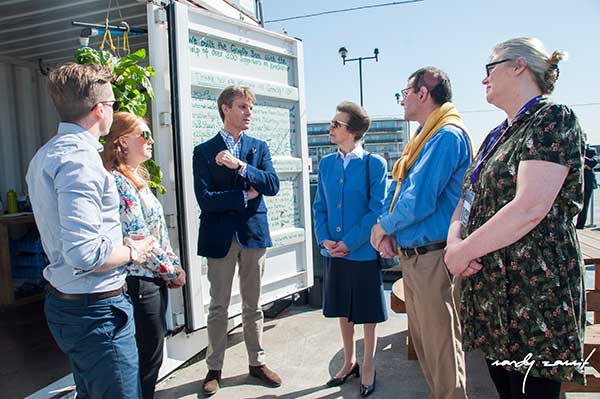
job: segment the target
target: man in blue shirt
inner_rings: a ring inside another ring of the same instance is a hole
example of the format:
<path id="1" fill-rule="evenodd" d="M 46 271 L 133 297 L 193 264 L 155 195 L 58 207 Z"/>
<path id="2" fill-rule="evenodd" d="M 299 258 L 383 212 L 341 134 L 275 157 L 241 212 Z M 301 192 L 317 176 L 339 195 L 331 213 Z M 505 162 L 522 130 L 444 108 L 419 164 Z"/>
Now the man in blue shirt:
<path id="1" fill-rule="evenodd" d="M 127 237 L 123 245 L 119 213 L 119 197 L 113 177 L 104 168 L 99 153 L 103 147 L 97 140 L 108 133 L 113 119 L 113 109 L 119 109 L 110 82 L 112 77 L 110 71 L 97 65 L 82 65 L 68 63 L 54 69 L 49 75 L 49 91 L 61 120 L 57 134 L 35 154 L 30 163 L 26 177 L 33 210 L 45 252 L 50 262 L 42 273 L 49 283 L 45 303 L 45 313 L 50 331 L 62 351 L 69 356 L 78 398 L 123 398 L 140 399 L 140 385 L 132 303 L 124 293 L 126 271 L 124 265 L 130 262 L 143 263 L 151 252 L 155 239 L 131 240 Z"/>
<path id="2" fill-rule="evenodd" d="M 399 254 L 404 280 L 405 297 L 409 327 L 421 368 L 431 390 L 431 399 L 453 399 L 466 398 L 466 384 L 464 354 L 462 350 L 460 326 L 454 296 L 455 285 L 443 262 L 445 242 L 451 217 L 460 197 L 463 176 L 471 161 L 472 153 L 470 139 L 459 115 L 451 102 L 451 86 L 447 75 L 435 67 L 426 67 L 418 70 L 409 77 L 407 89 L 402 90 L 405 119 L 418 122 L 420 126 L 405 148 L 402 156 L 396 163 L 393 171 L 394 183 L 390 187 L 380 222 L 372 228 L 371 242 L 384 258 Z"/>

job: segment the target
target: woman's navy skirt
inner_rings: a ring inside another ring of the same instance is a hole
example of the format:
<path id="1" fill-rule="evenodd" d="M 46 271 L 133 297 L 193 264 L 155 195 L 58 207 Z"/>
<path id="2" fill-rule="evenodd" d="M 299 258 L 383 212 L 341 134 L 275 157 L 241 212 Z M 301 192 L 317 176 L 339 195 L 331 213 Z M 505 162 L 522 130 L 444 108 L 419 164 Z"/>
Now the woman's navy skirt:
<path id="1" fill-rule="evenodd" d="M 377 323 L 387 320 L 387 307 L 384 297 L 382 275 L 376 260 L 364 261 L 355 261 L 338 258 L 325 257 L 323 285 L 323 313 L 325 317 L 345 317 L 354 324 Z"/>

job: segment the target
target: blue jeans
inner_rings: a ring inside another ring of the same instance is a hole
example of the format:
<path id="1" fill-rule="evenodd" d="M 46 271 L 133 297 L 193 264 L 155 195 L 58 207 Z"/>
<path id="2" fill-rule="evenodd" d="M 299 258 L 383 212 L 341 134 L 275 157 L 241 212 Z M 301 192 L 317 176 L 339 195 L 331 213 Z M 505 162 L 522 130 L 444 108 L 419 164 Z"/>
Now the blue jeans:
<path id="1" fill-rule="evenodd" d="M 61 350 L 68 355 L 77 389 L 77 399 L 111 398 L 132 399 L 140 399 L 140 387 L 137 349 L 135 339 L 135 328 L 132 305 L 128 296 L 122 294 L 117 296 L 92 302 L 87 300 L 60 300 L 48 292 L 45 303 L 45 313 L 50 331 Z"/>

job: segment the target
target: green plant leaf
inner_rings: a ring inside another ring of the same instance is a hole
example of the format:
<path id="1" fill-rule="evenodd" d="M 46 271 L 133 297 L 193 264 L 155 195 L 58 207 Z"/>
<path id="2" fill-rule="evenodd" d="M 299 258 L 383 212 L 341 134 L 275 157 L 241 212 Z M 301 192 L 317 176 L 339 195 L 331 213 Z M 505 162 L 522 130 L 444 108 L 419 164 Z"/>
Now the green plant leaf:
<path id="1" fill-rule="evenodd" d="M 130 112 L 143 117 L 147 111 L 147 103 L 149 99 L 154 98 L 154 92 L 149 78 L 155 75 L 155 70 L 151 66 L 145 67 L 138 63 L 146 59 L 146 49 L 140 49 L 123 57 L 117 57 L 110 52 L 97 50 L 90 47 L 81 47 L 75 51 L 75 61 L 80 64 L 96 64 L 106 66 L 110 69 L 113 75 L 112 85 L 115 98 L 121 101 L 120 111 Z M 149 187 L 161 194 L 166 193 L 166 188 L 161 184 L 163 176 L 161 169 L 154 161 L 148 160 L 145 164 L 150 176 Z"/>
<path id="2" fill-rule="evenodd" d="M 75 51 L 76 62 L 82 64 L 92 64 L 107 65 L 102 53 L 90 47 L 82 47 Z"/>

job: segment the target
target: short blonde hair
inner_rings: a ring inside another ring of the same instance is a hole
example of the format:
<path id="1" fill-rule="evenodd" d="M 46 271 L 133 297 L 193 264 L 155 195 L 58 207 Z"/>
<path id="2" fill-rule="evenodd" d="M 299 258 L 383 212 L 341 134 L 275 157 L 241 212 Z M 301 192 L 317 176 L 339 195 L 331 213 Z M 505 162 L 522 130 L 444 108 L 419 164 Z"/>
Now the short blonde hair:
<path id="1" fill-rule="evenodd" d="M 231 108 L 233 102 L 237 97 L 241 97 L 245 98 L 249 101 L 254 104 L 256 100 L 255 96 L 252 90 L 248 87 L 241 87 L 232 85 L 225 88 L 218 97 L 217 102 L 219 114 L 223 122 L 225 116 L 221 106 L 224 104 Z"/>
<path id="2" fill-rule="evenodd" d="M 78 121 L 87 115 L 92 109 L 96 105 L 100 102 L 108 99 L 103 97 L 106 91 L 104 88 L 106 84 L 110 84 L 112 77 L 111 71 L 107 68 L 99 65 L 91 64 L 82 65 L 71 62 L 59 66 L 51 71 L 48 76 L 48 89 L 53 102 L 63 122 L 74 122 Z"/>
<path id="3" fill-rule="evenodd" d="M 501 55 L 503 58 L 515 60 L 519 58 L 524 58 L 527 62 L 529 69 L 532 73 L 538 86 L 543 94 L 551 94 L 559 75 L 558 63 L 567 57 L 567 53 L 563 51 L 554 50 L 550 56 L 547 52 L 542 42 L 536 38 L 531 38 L 523 37 L 508 40 L 497 44 L 492 51 L 492 55 Z"/>

